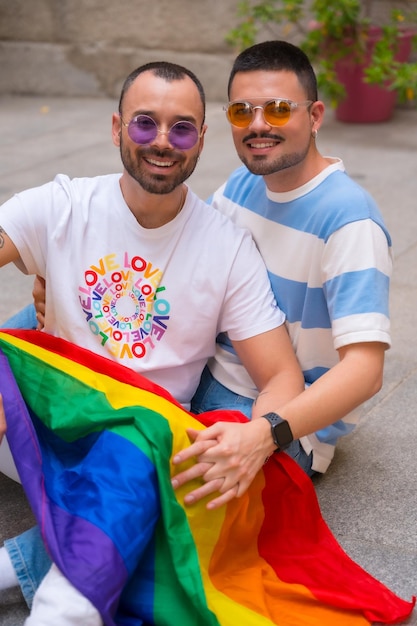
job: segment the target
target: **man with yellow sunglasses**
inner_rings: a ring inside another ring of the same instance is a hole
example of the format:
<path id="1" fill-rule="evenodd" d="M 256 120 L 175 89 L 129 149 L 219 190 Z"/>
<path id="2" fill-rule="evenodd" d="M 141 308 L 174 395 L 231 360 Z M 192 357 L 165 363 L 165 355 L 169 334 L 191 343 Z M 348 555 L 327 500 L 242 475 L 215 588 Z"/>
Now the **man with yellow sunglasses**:
<path id="1" fill-rule="evenodd" d="M 225 108 L 237 154 L 243 163 L 212 196 L 211 204 L 239 225 L 250 230 L 265 261 L 277 301 L 286 314 L 286 324 L 304 375 L 306 391 L 288 404 L 280 420 L 271 421 L 272 433 L 286 428 L 283 420 L 288 423 L 294 440 L 286 450 L 309 474 L 326 471 L 332 459 L 338 438 L 352 431 L 358 419 L 358 407 L 381 388 L 385 351 L 390 345 L 390 324 L 388 312 L 389 286 L 392 265 L 390 237 L 378 209 L 370 195 L 347 175 L 341 159 L 321 156 L 315 140 L 323 121 L 325 105 L 318 98 L 316 77 L 307 56 L 297 47 L 285 41 L 267 41 L 246 49 L 235 59 L 228 85 L 229 102 Z M 216 408 L 238 409 L 250 416 L 251 407 L 258 396 L 256 388 L 234 352 L 226 333 L 218 337 L 216 355 L 209 362 L 191 407 L 196 413 Z M 219 424 L 199 436 L 189 450 L 181 454 L 180 462 L 204 450 L 210 436 L 221 445 L 233 444 Z M 214 482 L 189 495 L 191 501 L 215 490 Z M 176 477 L 180 485 L 197 472 L 195 468 Z M 211 460 L 217 452 L 214 445 L 200 460 Z"/>

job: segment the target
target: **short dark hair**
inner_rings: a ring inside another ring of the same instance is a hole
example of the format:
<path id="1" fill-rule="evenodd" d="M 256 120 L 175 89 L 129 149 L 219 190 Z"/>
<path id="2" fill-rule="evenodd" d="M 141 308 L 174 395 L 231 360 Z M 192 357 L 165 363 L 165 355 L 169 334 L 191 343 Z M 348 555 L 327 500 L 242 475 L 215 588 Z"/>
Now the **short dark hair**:
<path id="1" fill-rule="evenodd" d="M 318 100 L 317 81 L 316 76 L 307 55 L 298 47 L 288 42 L 279 40 L 272 40 L 253 45 L 240 53 L 235 60 L 230 75 L 228 85 L 228 95 L 230 96 L 231 85 L 236 74 L 240 72 L 246 72 L 259 70 L 266 71 L 288 71 L 296 74 L 300 83 L 303 87 L 306 93 L 307 99 L 314 101 Z"/>
<path id="2" fill-rule="evenodd" d="M 145 72 L 150 71 L 156 76 L 162 78 L 168 82 L 185 79 L 183 77 L 188 76 L 193 81 L 197 88 L 200 96 L 203 110 L 203 121 L 205 117 L 206 102 L 204 89 L 200 81 L 192 71 L 180 65 L 174 63 L 163 61 L 157 61 L 145 64 L 133 70 L 125 80 L 123 84 L 119 101 L 119 113 L 122 114 L 122 107 L 124 98 L 126 93 L 132 84 L 140 74 Z"/>

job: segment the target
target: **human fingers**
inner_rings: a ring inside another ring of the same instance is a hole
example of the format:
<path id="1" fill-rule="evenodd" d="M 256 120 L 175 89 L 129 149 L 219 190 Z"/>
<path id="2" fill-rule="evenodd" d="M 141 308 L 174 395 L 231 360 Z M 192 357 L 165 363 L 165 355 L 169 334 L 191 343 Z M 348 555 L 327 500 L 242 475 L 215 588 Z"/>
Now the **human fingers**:
<path id="1" fill-rule="evenodd" d="M 204 484 L 197 488 L 191 491 L 184 496 L 184 503 L 188 505 L 196 504 L 197 502 L 213 493 L 218 493 L 219 489 L 220 489 L 223 482 L 223 478 L 219 478 L 221 479 L 214 480 Z"/>
<path id="2" fill-rule="evenodd" d="M 216 509 L 226 504 L 235 498 L 241 495 L 239 492 L 240 487 L 239 482 L 230 489 L 224 493 L 209 501 L 206 506 L 207 509 L 212 510 Z"/>
<path id="3" fill-rule="evenodd" d="M 247 462 L 231 464 L 220 462 L 214 462 L 210 463 L 206 461 L 208 465 L 208 469 L 202 476 L 203 480 L 207 483 L 214 481 L 222 477 L 223 481 L 219 490 L 222 495 L 238 485 L 238 496 L 242 495 L 249 486 L 262 465 L 257 463 Z"/>
<path id="4" fill-rule="evenodd" d="M 178 452 L 172 459 L 172 463 L 176 465 L 180 464 L 194 457 L 198 457 L 208 450 L 210 448 L 217 444 L 216 440 L 207 439 L 209 440 L 196 441 L 186 448 Z M 188 429 L 186 434 L 190 434 Z M 198 433 L 200 431 L 194 431 Z"/>
<path id="5" fill-rule="evenodd" d="M 210 464 L 206 463 L 199 463 L 197 462 L 190 467 L 172 477 L 171 482 L 174 489 L 176 489 L 190 481 L 203 476 L 206 473 L 210 466 Z"/>
<path id="6" fill-rule="evenodd" d="M 45 320 L 44 316 L 39 313 L 36 313 L 37 325 L 36 330 L 40 330 L 39 331 L 43 330 L 45 324 Z"/>
<path id="7" fill-rule="evenodd" d="M 36 275 L 32 291 L 32 294 L 36 311 L 36 318 L 38 322 L 37 330 L 42 330 L 44 326 L 45 321 L 46 299 L 46 294 L 45 279 L 37 275 Z"/>

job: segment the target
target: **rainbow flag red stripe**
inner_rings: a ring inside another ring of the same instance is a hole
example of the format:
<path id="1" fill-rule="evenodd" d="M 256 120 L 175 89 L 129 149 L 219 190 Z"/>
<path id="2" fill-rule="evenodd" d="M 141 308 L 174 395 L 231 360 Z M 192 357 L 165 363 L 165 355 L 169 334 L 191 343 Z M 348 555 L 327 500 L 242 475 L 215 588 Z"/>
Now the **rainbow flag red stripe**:
<path id="1" fill-rule="evenodd" d="M 175 494 L 169 481 L 174 470 L 169 459 L 188 444 L 186 427 L 203 428 L 214 421 L 216 414 L 207 413 L 197 419 L 186 411 L 162 389 L 132 371 L 67 342 L 36 331 L 0 331 L 0 390 L 4 399 L 8 428 L 8 438 L 23 484 L 51 556 L 60 569 L 98 608 L 107 626 L 144 624 L 194 626 L 269 626 L 364 626 L 373 622 L 400 623 L 411 614 L 416 599 L 409 602 L 399 598 L 350 559 L 337 542 L 322 518 L 312 482 L 287 455 L 276 455 L 261 471 L 246 494 L 218 510 L 208 512 L 203 502 L 191 507 L 183 506 L 183 496 L 190 486 Z M 221 419 L 240 420 L 239 413 L 225 413 Z"/>

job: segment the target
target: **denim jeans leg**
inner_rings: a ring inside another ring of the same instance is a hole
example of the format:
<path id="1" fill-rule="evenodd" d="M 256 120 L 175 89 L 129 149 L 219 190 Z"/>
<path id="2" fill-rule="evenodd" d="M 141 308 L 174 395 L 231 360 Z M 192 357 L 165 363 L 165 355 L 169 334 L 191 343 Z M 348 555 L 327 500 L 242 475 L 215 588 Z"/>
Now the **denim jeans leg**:
<path id="1" fill-rule="evenodd" d="M 294 440 L 290 445 L 284 452 L 289 455 L 306 473 L 307 475 L 311 477 L 317 473 L 312 470 L 312 465 L 313 457 L 312 453 L 308 454 L 306 453 L 299 440 Z"/>
<path id="2" fill-rule="evenodd" d="M 199 385 L 191 403 L 191 411 L 196 414 L 214 410 L 231 410 L 240 411 L 250 419 L 253 403 L 253 399 L 237 394 L 225 387 L 213 377 L 209 369 L 206 366 L 203 371 Z"/>
<path id="3" fill-rule="evenodd" d="M 0 328 L 7 329 L 25 329 L 29 330 L 37 328 L 36 309 L 32 303 L 21 310 L 2 324 L 0 324 Z"/>
<path id="4" fill-rule="evenodd" d="M 29 608 L 31 608 L 35 592 L 52 565 L 52 561 L 47 553 L 38 527 L 37 526 L 12 539 L 5 540 L 4 544 L 14 568 L 25 600 Z"/>

